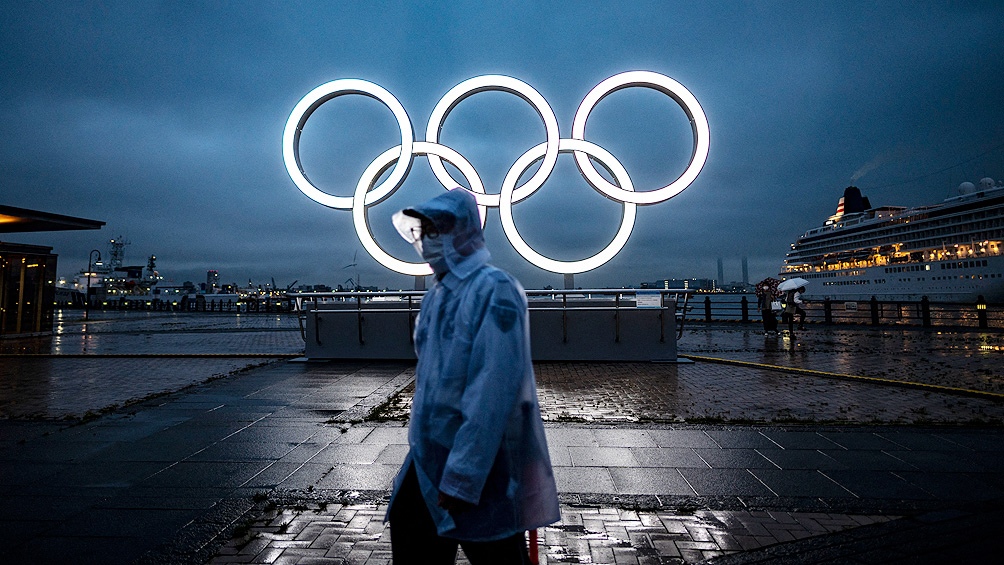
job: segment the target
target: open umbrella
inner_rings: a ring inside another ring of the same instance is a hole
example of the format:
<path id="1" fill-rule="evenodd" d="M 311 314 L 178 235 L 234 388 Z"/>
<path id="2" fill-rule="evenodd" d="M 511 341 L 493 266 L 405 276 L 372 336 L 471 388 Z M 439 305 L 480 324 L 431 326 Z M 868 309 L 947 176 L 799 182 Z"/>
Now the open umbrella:
<path id="1" fill-rule="evenodd" d="M 810 283 L 804 278 L 795 277 L 782 282 L 778 285 L 777 290 L 784 292 L 806 286 Z"/>
<path id="2" fill-rule="evenodd" d="M 758 298 L 766 296 L 772 299 L 778 295 L 777 288 L 781 281 L 772 277 L 768 277 L 755 284 L 755 293 Z"/>

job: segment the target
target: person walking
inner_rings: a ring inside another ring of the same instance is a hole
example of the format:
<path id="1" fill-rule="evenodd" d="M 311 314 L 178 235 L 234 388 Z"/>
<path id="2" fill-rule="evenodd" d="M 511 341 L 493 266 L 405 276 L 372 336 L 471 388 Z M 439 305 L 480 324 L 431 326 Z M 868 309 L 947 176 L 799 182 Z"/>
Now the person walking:
<path id="1" fill-rule="evenodd" d="M 760 312 L 764 329 L 765 336 L 776 336 L 777 332 L 778 322 L 777 315 L 774 309 L 777 293 L 776 289 L 778 281 L 772 278 L 768 278 L 757 284 L 755 291 L 757 298 L 757 307 Z"/>
<path id="2" fill-rule="evenodd" d="M 794 305 L 794 315 L 799 316 L 798 329 L 803 331 L 805 328 L 804 324 L 806 316 L 806 312 L 803 307 L 804 303 L 801 297 L 805 291 L 805 287 L 799 287 L 794 293 L 792 297 L 792 301 Z"/>
<path id="3" fill-rule="evenodd" d="M 795 316 L 799 316 L 798 330 L 805 330 L 804 323 L 806 316 L 806 312 L 802 307 L 804 304 L 800 296 L 805 292 L 805 287 L 800 287 L 796 289 L 790 289 L 786 291 L 785 298 L 783 318 L 789 327 L 789 333 L 793 334 Z"/>
<path id="4" fill-rule="evenodd" d="M 525 291 L 515 278 L 490 264 L 476 203 L 471 193 L 458 187 L 427 202 L 398 212 L 392 219 L 397 230 L 433 269 L 436 281 L 424 297 L 413 336 L 418 359 L 408 435 L 409 451 L 395 481 L 386 519 L 389 523 L 394 565 L 454 563 L 459 544 L 472 565 L 530 563 L 524 533 L 560 520 L 558 497 L 539 408 L 530 353 L 529 321 Z"/>

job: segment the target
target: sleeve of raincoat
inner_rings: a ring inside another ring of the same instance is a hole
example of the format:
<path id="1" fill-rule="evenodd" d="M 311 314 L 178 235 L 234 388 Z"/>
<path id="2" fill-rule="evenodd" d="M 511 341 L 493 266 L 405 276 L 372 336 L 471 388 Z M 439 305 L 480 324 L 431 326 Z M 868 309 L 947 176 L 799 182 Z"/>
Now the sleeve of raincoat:
<path id="1" fill-rule="evenodd" d="M 439 487 L 441 492 L 473 504 L 478 504 L 484 485 L 495 459 L 526 373 L 530 368 L 525 295 L 520 287 L 502 275 L 495 278 L 495 283 L 473 336 L 467 384 L 461 402 L 462 422 L 455 436 Z"/>

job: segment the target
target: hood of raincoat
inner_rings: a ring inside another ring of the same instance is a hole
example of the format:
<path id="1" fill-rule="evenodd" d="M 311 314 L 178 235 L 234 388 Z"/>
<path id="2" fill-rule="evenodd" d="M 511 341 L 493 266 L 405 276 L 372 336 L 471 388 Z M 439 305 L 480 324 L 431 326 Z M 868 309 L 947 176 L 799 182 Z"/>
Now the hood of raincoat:
<path id="1" fill-rule="evenodd" d="M 466 278 L 479 266 L 490 260 L 490 254 L 486 248 L 477 205 L 473 195 L 461 188 L 455 188 L 441 195 L 401 212 L 407 215 L 413 212 L 421 215 L 433 222 L 439 232 L 446 264 L 450 273 L 462 279 Z M 409 240 L 408 235 L 402 231 L 402 236 Z"/>

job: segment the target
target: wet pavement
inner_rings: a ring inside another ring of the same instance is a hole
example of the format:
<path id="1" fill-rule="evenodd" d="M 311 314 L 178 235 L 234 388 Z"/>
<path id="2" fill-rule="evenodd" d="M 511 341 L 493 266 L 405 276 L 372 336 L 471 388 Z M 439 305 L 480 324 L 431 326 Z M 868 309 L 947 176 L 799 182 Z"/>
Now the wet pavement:
<path id="1" fill-rule="evenodd" d="M 807 326 L 807 331 L 796 331 L 794 340 L 783 334 L 776 337 L 766 337 L 752 325 L 735 324 L 714 326 L 715 331 L 702 331 L 702 326 L 696 326 L 679 343 L 681 354 L 700 355 L 887 379 L 1000 393 L 1004 393 L 1004 332 L 959 332 L 902 328 L 859 326 Z"/>
<path id="2" fill-rule="evenodd" d="M 302 354 L 303 344 L 296 317 L 286 314 L 246 314 L 178 313 L 135 311 L 92 311 L 86 323 L 80 310 L 57 311 L 53 338 L 49 339 L 15 340 L 0 341 L 0 418 L 32 418 L 73 419 L 91 415 L 159 394 L 180 389 L 261 365 L 275 359 L 289 358 Z"/>
<path id="3" fill-rule="evenodd" d="M 996 535 L 1004 521 L 995 504 L 1004 497 L 1004 401 L 993 394 L 1000 390 L 1001 334 L 959 333 L 812 327 L 795 338 L 765 338 L 755 326 L 693 326 L 680 343 L 681 354 L 700 358 L 692 364 L 552 363 L 536 365 L 549 446 L 562 501 L 562 521 L 539 532 L 542 563 L 691 563 L 709 559 L 723 563 L 926 562 L 1001 547 Z M 295 320 L 187 318 L 155 317 L 106 322 L 92 356 L 0 356 L 0 407 L 7 407 L 0 425 L 0 487 L 6 503 L 0 515 L 0 559 L 4 562 L 143 563 L 388 563 L 390 528 L 381 521 L 391 478 L 406 453 L 406 412 L 413 367 L 407 363 L 297 363 L 282 359 L 302 346 Z M 99 331 L 68 320 L 57 347 L 76 352 Z M 963 390 L 907 388 L 889 380 L 934 384 Z M 235 369 L 196 365 L 196 361 L 247 363 Z M 207 357 L 176 356 L 190 348 Z M 208 354 L 266 356 L 213 358 Z M 119 387 L 113 395 L 88 393 Z"/>

